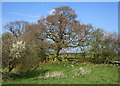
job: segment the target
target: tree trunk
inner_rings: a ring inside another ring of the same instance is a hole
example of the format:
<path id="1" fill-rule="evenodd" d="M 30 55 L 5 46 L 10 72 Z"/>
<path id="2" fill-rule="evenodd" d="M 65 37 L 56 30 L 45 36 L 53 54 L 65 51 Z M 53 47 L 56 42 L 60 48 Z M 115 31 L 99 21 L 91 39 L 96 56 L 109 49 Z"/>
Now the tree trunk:
<path id="1" fill-rule="evenodd" d="M 56 46 L 54 50 L 55 51 L 54 56 L 54 57 L 58 59 L 58 57 L 60 50 L 59 46 Z"/>
<path id="2" fill-rule="evenodd" d="M 9 64 L 9 69 L 8 73 L 10 73 L 14 67 L 11 63 L 10 61 Z"/>

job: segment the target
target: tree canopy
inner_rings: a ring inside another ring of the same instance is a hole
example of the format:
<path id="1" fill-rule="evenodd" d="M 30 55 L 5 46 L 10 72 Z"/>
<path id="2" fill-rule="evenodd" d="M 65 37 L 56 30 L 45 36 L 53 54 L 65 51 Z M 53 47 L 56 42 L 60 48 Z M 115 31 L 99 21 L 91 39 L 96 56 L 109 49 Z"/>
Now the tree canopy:
<path id="1" fill-rule="evenodd" d="M 51 15 L 47 16 L 44 21 L 44 23 L 46 26 L 46 36 L 47 38 L 52 40 L 54 43 L 51 45 L 55 52 L 54 55 L 56 57 L 58 57 L 58 55 L 61 49 L 64 48 L 71 47 L 75 47 L 83 45 L 83 44 L 85 40 L 87 35 L 89 35 L 91 29 L 93 28 L 92 25 L 88 24 L 89 25 L 81 24 L 79 23 L 81 22 L 76 19 L 77 18 L 77 14 L 75 14 L 75 10 L 74 10 L 67 6 L 60 6 L 62 7 L 55 8 Z M 37 21 L 40 22 L 40 21 L 41 20 Z"/>

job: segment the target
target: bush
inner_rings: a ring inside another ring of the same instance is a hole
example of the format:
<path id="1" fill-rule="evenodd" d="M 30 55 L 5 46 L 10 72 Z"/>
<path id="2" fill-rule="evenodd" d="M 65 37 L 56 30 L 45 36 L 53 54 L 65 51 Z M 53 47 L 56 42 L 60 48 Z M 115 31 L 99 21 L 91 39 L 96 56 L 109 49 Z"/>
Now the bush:
<path id="1" fill-rule="evenodd" d="M 37 67 L 39 62 L 45 60 L 46 56 L 45 51 L 39 48 L 39 46 L 38 46 L 33 42 L 31 40 L 31 42 L 15 39 L 16 38 L 9 33 L 4 33 L 2 36 L 3 40 L 2 38 L 2 45 L 3 43 L 2 50 L 2 58 L 3 58 L 2 60 L 3 64 L 2 64 L 3 66 L 1 67 L 10 69 L 8 70 L 9 74 L 15 67 L 17 71 L 16 71 L 17 73 L 29 71 Z"/>
<path id="2" fill-rule="evenodd" d="M 91 57 L 90 61 L 96 63 L 109 63 L 116 58 L 117 54 L 116 50 L 117 52 L 117 37 L 115 33 L 106 33 L 99 29 L 96 30 L 94 30 L 91 35 L 91 42 L 89 52 L 91 53 Z"/>

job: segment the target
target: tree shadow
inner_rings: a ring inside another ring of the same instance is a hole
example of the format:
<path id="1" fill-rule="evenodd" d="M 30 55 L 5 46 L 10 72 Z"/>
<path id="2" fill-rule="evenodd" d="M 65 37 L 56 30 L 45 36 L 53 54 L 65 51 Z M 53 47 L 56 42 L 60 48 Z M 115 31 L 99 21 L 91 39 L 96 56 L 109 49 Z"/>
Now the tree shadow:
<path id="1" fill-rule="evenodd" d="M 34 70 L 32 71 L 26 72 L 18 74 L 11 74 L 10 73 L 9 78 L 14 80 L 19 79 L 26 79 L 36 77 L 40 75 L 41 73 L 42 76 L 46 75 L 44 74 L 50 70 Z"/>

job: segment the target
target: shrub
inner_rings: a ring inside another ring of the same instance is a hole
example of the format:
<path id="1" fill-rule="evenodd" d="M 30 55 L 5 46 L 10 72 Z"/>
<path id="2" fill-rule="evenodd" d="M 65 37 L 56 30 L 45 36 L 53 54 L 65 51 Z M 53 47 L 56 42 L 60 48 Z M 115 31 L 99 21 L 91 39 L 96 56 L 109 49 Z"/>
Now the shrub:
<path id="1" fill-rule="evenodd" d="M 91 62 L 98 63 L 111 63 L 109 62 L 115 59 L 117 55 L 116 50 L 117 52 L 117 37 L 115 33 L 106 33 L 99 29 L 95 30 L 94 30 L 91 35 L 91 42 L 89 51 L 91 54 L 91 60 L 90 58 Z"/>

